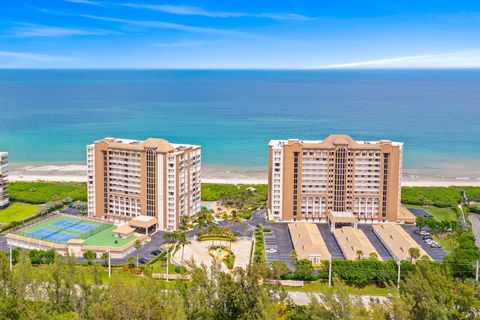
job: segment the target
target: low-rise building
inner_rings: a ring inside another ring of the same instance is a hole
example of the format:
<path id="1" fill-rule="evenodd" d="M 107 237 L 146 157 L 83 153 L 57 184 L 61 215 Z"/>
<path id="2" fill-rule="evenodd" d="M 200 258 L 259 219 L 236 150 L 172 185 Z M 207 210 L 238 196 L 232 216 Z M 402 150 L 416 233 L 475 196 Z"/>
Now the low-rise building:
<path id="1" fill-rule="evenodd" d="M 301 222 L 295 222 L 293 223 L 289 223 L 288 226 L 292 242 L 298 259 L 308 259 L 315 265 L 319 264 L 323 260 L 328 260 L 331 258 L 330 254 L 317 226 L 313 223 Z"/>

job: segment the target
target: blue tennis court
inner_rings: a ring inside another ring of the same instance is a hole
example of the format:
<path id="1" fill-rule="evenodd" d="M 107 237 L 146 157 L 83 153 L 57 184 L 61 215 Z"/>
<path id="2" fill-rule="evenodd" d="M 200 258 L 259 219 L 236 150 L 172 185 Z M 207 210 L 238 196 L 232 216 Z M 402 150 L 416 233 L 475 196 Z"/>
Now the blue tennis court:
<path id="1" fill-rule="evenodd" d="M 67 228 L 69 230 L 77 232 L 81 232 L 81 233 L 90 231 L 96 228 L 98 225 L 86 222 L 82 222 L 78 223 Z"/>
<path id="2" fill-rule="evenodd" d="M 51 224 L 52 226 L 57 227 L 63 229 L 70 228 L 70 227 L 75 225 L 81 222 L 79 221 L 74 221 L 67 219 L 63 219 L 56 221 Z"/>
<path id="3" fill-rule="evenodd" d="M 41 240 L 45 239 L 49 237 L 58 231 L 57 229 L 47 228 L 41 228 L 27 233 L 27 236 L 32 238 L 41 239 Z"/>
<path id="4" fill-rule="evenodd" d="M 79 235 L 74 233 L 63 231 L 57 231 L 57 233 L 53 234 L 44 240 L 60 243 L 65 243 L 69 240 L 77 237 Z"/>

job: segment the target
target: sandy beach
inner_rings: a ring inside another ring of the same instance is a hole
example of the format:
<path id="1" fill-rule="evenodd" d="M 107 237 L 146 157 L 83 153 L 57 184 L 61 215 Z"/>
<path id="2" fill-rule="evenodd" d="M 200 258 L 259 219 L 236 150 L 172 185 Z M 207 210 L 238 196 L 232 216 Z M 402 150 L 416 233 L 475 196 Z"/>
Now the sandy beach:
<path id="1" fill-rule="evenodd" d="M 9 181 L 65 181 L 82 182 L 86 181 L 86 166 L 81 163 L 51 163 L 47 164 L 15 165 L 10 165 Z M 265 169 L 261 168 L 242 168 L 217 165 L 203 165 L 202 170 L 202 182 L 207 183 L 251 184 L 263 184 L 267 183 L 267 173 Z M 480 186 L 480 177 L 465 177 L 465 175 L 457 177 L 445 173 L 445 175 L 425 174 L 418 170 L 406 170 L 404 172 L 402 186 Z"/>

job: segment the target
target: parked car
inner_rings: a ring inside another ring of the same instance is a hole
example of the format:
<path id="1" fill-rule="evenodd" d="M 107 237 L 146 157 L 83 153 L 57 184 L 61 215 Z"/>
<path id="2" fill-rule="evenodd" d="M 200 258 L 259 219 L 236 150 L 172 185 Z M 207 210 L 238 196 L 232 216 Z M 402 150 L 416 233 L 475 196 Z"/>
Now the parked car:
<path id="1" fill-rule="evenodd" d="M 162 252 L 160 249 L 156 249 L 156 250 L 151 251 L 151 255 L 157 256 L 158 255 Z"/>
<path id="2" fill-rule="evenodd" d="M 423 236 L 428 235 L 429 235 L 431 234 L 427 231 L 422 230 L 422 231 L 419 232 L 419 234 Z"/>
<path id="3" fill-rule="evenodd" d="M 277 250 L 273 248 L 270 248 L 265 251 L 268 253 L 276 253 L 277 251 Z"/>
<path id="4" fill-rule="evenodd" d="M 428 234 L 429 235 L 426 235 L 422 236 L 423 241 L 424 240 L 428 239 L 432 239 L 432 236 Z"/>
<path id="5" fill-rule="evenodd" d="M 140 260 L 139 258 L 139 263 L 144 264 L 146 264 L 149 260 L 145 258 L 141 258 Z"/>

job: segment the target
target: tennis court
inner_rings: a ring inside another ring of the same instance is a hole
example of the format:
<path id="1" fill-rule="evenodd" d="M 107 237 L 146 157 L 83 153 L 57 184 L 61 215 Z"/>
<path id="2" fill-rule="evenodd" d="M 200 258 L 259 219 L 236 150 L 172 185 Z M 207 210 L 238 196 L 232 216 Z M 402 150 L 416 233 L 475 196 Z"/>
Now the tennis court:
<path id="1" fill-rule="evenodd" d="M 48 220 L 46 220 L 36 225 L 21 232 L 25 236 L 32 238 L 49 241 L 57 243 L 65 243 L 69 240 L 75 238 L 84 239 L 109 227 L 110 225 L 92 221 L 88 221 L 80 219 L 61 216 Z"/>
<path id="2" fill-rule="evenodd" d="M 56 243 L 64 244 L 73 239 L 84 239 L 84 244 L 94 245 L 117 246 L 121 246 L 138 238 L 135 236 L 126 239 L 115 237 L 114 238 L 113 231 L 117 227 L 111 224 L 65 216 L 59 216 L 52 219 L 48 219 L 17 233 L 30 238 L 48 241 Z"/>

